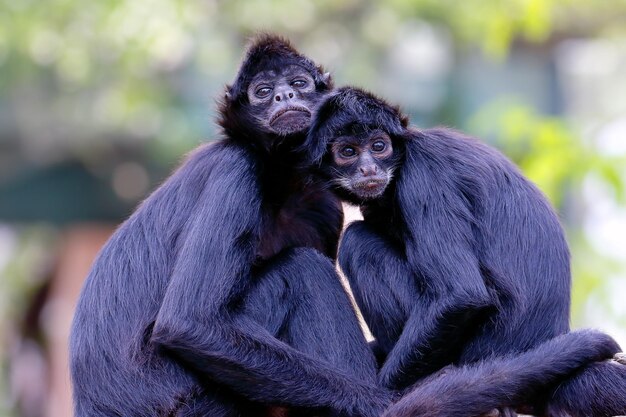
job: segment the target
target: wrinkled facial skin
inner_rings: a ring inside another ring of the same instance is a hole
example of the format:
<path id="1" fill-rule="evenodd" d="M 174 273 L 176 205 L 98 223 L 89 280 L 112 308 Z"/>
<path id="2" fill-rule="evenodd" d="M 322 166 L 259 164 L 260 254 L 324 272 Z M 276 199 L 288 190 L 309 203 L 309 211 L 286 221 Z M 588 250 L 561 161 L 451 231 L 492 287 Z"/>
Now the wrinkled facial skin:
<path id="1" fill-rule="evenodd" d="M 333 141 L 330 147 L 331 156 L 328 161 L 330 165 L 328 172 L 332 179 L 333 183 L 358 199 L 366 201 L 380 197 L 388 186 L 393 176 L 393 172 L 399 160 L 398 154 L 394 153 L 391 138 L 384 132 L 379 129 L 354 136 L 340 136 Z"/>
<path id="2" fill-rule="evenodd" d="M 310 126 L 312 112 L 324 94 L 317 91 L 313 78 L 309 72 L 297 65 L 290 65 L 277 72 L 272 70 L 260 72 L 253 78 L 248 87 L 247 92 L 251 112 L 263 130 L 281 136 L 285 136 L 304 131 Z"/>

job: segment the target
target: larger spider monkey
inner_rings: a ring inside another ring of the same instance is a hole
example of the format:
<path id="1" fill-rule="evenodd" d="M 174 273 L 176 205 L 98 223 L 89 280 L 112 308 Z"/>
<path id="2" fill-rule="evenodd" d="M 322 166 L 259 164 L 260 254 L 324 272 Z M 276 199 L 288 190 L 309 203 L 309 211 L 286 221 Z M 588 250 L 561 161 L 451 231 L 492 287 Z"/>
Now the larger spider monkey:
<path id="1" fill-rule="evenodd" d="M 448 365 L 465 365 L 495 357 L 510 357 L 512 363 L 502 363 L 501 373 L 513 364 L 519 351 L 540 361 L 533 348 L 569 331 L 570 278 L 569 253 L 558 218 L 543 195 L 499 152 L 475 140 L 446 129 L 420 130 L 408 127 L 408 119 L 394 107 L 361 89 L 344 88 L 327 98 L 318 110 L 304 148 L 342 198 L 360 206 L 365 220 L 353 223 L 344 232 L 339 251 L 339 262 L 348 279 L 375 339 L 382 364 L 378 379 L 383 387 L 399 390 Z M 551 415 L 604 416 L 626 414 L 626 366 L 609 361 L 590 364 L 573 378 L 560 383 L 558 389 L 544 390 L 546 395 L 511 396 L 494 407 L 532 406 L 534 411 Z M 413 415 L 424 408 L 418 397 L 408 394 L 390 415 Z M 533 382 L 549 387 L 552 383 L 540 377 Z M 551 341 L 559 352 L 562 337 Z M 553 370 L 546 365 L 545 377 L 553 378 Z M 584 364 L 580 357 L 570 356 L 571 360 Z"/>
<path id="2" fill-rule="evenodd" d="M 169 416 L 259 416 L 294 409 L 373 417 L 380 415 L 390 400 L 388 393 L 375 385 L 375 361 L 361 331 L 355 313 L 337 277 L 333 263 L 343 219 L 341 205 L 333 194 L 297 169 L 302 159 L 293 149 L 302 144 L 316 103 L 333 88 L 328 74 L 278 36 L 262 35 L 250 45 L 233 85 L 228 87 L 220 109 L 224 138 L 194 150 L 168 180 L 150 195 L 112 236 L 99 255 L 82 289 L 72 328 L 70 354 L 76 416 Z"/>

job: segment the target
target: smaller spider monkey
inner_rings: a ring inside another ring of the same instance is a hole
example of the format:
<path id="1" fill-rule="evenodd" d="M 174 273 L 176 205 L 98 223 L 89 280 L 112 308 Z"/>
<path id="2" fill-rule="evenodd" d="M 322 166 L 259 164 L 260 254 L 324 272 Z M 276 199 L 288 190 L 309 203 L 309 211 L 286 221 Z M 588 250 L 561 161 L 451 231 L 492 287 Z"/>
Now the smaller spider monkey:
<path id="1" fill-rule="evenodd" d="M 513 357 L 569 332 L 570 273 L 568 248 L 558 218 L 541 192 L 502 154 L 476 140 L 447 129 L 420 130 L 409 127 L 407 117 L 381 99 L 359 89 L 342 88 L 326 98 L 318 110 L 304 147 L 309 150 L 312 162 L 320 164 L 320 174 L 329 180 L 340 197 L 360 206 L 364 220 L 352 223 L 344 233 L 339 250 L 339 262 L 349 281 L 367 323 L 376 339 L 376 347 L 382 363 L 379 375 L 381 386 L 396 390 L 403 390 L 428 375 L 450 365 L 464 365 L 498 357 Z M 606 416 L 626 413 L 626 367 L 613 362 L 581 363 L 587 367 L 571 379 L 543 391 L 550 394 L 527 396 L 525 405 L 512 401 L 495 405 L 514 408 L 527 405 L 553 416 L 565 411 L 573 416 Z M 554 377 L 554 368 L 545 373 L 546 378 Z M 581 361 L 577 356 L 568 360 Z"/>

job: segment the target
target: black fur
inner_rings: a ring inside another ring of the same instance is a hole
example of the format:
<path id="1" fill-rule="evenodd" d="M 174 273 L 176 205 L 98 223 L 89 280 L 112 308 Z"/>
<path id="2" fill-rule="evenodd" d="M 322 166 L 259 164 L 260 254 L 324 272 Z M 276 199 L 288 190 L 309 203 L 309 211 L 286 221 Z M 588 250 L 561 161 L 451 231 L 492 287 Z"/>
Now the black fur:
<path id="1" fill-rule="evenodd" d="M 524 353 L 483 360 L 473 364 L 456 367 L 449 366 L 438 372 L 423 379 L 406 391 L 406 395 L 384 413 L 383 417 L 475 417 L 497 408 L 517 408 L 531 397 L 542 397 L 554 383 L 575 372 L 591 362 L 601 361 L 612 356 L 619 350 L 619 346 L 608 336 L 602 333 L 586 330 L 582 330 L 558 336 Z M 544 413 L 541 409 L 527 411 L 533 414 L 560 417 L 564 414 Z M 575 416 L 599 416 L 604 414 L 571 414 Z"/>
<path id="2" fill-rule="evenodd" d="M 361 332 L 353 309 L 337 278 L 333 263 L 343 218 L 339 201 L 323 185 L 298 170 L 302 158 L 292 150 L 304 140 L 304 133 L 277 136 L 260 130 L 244 94 L 247 84 L 256 71 L 296 64 L 308 70 L 316 80 L 315 94 L 322 96 L 332 87 L 319 68 L 280 38 L 265 34 L 251 45 L 236 80 L 220 107 L 225 139 L 197 148 L 171 177 L 140 205 L 133 215 L 118 229 L 100 253 L 82 290 L 72 327 L 70 355 L 76 417 L 113 416 L 261 416 L 277 407 L 377 417 L 390 401 L 387 392 L 375 386 L 375 360 Z"/>
<path id="3" fill-rule="evenodd" d="M 240 143 L 246 147 L 270 149 L 278 144 L 282 144 L 284 138 L 260 130 L 258 124 L 249 110 L 249 103 L 246 90 L 249 83 L 255 74 L 262 70 L 272 70 L 277 71 L 289 65 L 297 65 L 308 71 L 313 77 L 316 87 L 316 92 L 330 92 L 333 88 L 332 80 L 321 66 L 316 66 L 311 60 L 294 49 L 287 40 L 270 34 L 264 34 L 259 36 L 249 48 L 234 83 L 227 87 L 219 109 L 220 116 L 219 123 L 227 137 L 232 141 Z M 289 146 L 292 149 L 304 139 L 304 134 L 289 138 L 291 142 Z"/>
<path id="4" fill-rule="evenodd" d="M 330 161 L 330 147 L 335 139 L 358 131 L 373 132 L 381 130 L 391 137 L 394 151 L 400 160 L 395 176 L 380 198 L 365 199 L 336 185 L 338 193 L 344 198 L 361 206 L 365 221 L 352 223 L 345 232 L 340 245 L 339 261 L 350 282 L 356 298 L 386 360 L 379 371 L 379 381 L 385 388 L 402 389 L 448 364 L 463 365 L 495 357 L 524 352 L 569 331 L 570 277 L 569 252 L 558 218 L 541 192 L 502 154 L 474 139 L 447 129 L 418 130 L 409 127 L 405 116 L 384 101 L 358 89 L 343 88 L 322 103 L 303 148 L 310 150 L 311 162 L 321 164 L 321 172 L 330 180 L 336 180 L 342 169 Z M 626 367 L 606 363 L 592 365 L 561 385 L 550 405 L 552 412 L 565 411 L 577 416 L 589 412 L 597 416 L 626 413 L 626 396 L 612 398 L 615 392 L 626 389 L 624 378 Z M 597 386 L 598 397 L 589 396 L 582 386 Z M 612 381 L 613 387 L 600 393 L 604 379 Z M 533 397 L 536 405 L 545 398 Z M 577 363 L 582 363 L 579 357 L 570 357 Z M 504 394 L 517 399 L 515 393 Z"/>

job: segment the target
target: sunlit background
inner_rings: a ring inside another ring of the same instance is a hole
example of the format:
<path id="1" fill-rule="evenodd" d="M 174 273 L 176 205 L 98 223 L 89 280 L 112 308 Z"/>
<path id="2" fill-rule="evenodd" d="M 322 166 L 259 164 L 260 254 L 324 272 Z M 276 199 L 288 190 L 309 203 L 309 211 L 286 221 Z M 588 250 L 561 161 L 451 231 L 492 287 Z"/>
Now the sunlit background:
<path id="1" fill-rule="evenodd" d="M 448 125 L 478 136 L 506 152 L 553 201 L 566 228 L 573 255 L 574 278 L 572 326 L 604 328 L 626 346 L 626 0 L 395 0 L 391 1 L 321 0 L 225 1 L 124 0 L 0 0 L 0 337 L 0 417 L 71 417 L 66 342 L 75 299 L 95 253 L 120 221 L 167 175 L 184 153 L 201 143 L 219 137 L 215 122 L 215 101 L 233 77 L 248 36 L 257 30 L 272 30 L 291 38 L 297 47 L 333 72 L 337 85 L 356 84 L 400 104 L 418 126 Z"/>

